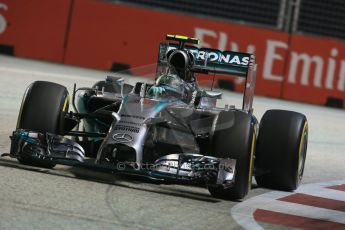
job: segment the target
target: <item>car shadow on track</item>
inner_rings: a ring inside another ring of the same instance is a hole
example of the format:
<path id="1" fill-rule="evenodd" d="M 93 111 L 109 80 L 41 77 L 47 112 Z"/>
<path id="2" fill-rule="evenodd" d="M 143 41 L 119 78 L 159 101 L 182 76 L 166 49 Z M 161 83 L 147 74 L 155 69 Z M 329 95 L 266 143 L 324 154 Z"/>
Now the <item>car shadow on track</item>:
<path id="1" fill-rule="evenodd" d="M 206 193 L 205 193 L 184 189 L 184 187 L 188 188 L 190 186 L 185 186 L 177 189 L 177 188 L 161 186 L 155 182 L 153 182 L 147 179 L 141 178 L 135 176 L 117 175 L 96 170 L 92 170 L 84 168 L 64 166 L 57 165 L 55 169 L 49 169 L 25 165 L 21 164 L 14 159 L 4 158 L 0 158 L 0 166 L 13 168 L 18 169 L 32 171 L 30 172 L 42 173 L 69 178 L 85 180 L 99 183 L 117 186 L 147 192 L 155 193 L 163 195 L 170 196 L 178 197 L 196 200 L 205 202 L 214 203 L 221 202 L 221 200 L 212 197 Z M 144 184 L 148 184 L 150 186 L 141 186 Z"/>

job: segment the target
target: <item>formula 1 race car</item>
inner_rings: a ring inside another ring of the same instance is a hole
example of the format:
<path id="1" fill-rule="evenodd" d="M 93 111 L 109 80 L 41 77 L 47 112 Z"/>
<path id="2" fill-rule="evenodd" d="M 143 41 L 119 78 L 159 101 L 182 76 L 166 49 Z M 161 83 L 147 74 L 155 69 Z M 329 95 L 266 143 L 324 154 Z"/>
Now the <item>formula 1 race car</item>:
<path id="1" fill-rule="evenodd" d="M 157 66 L 155 73 L 155 81 L 147 82 L 140 80 L 134 84 L 125 83 L 125 80 L 134 79 L 123 74 L 115 74 L 89 88 L 78 88 L 74 85 L 71 103 L 67 88 L 55 83 L 44 81 L 33 82 L 26 90 L 20 109 L 17 126 L 11 137 L 11 147 L 9 155 L 24 164 L 50 168 L 60 164 L 83 167 L 98 168 L 121 174 L 132 174 L 146 177 L 162 183 L 206 185 L 213 197 L 233 200 L 244 198 L 251 187 L 253 175 L 259 186 L 283 190 L 295 190 L 302 178 L 306 156 L 308 130 L 306 116 L 296 112 L 280 110 L 269 110 L 263 116 L 259 125 L 252 108 L 256 74 L 255 56 L 251 54 L 202 48 L 197 48 L 198 39 L 175 35 L 167 35 L 168 42 L 160 43 Z M 216 106 L 222 96 L 221 92 L 200 89 L 196 76 L 210 73 L 243 78 L 245 82 L 244 87 L 242 108 L 226 105 L 222 109 Z M 69 110 L 70 103 L 74 110 Z"/>

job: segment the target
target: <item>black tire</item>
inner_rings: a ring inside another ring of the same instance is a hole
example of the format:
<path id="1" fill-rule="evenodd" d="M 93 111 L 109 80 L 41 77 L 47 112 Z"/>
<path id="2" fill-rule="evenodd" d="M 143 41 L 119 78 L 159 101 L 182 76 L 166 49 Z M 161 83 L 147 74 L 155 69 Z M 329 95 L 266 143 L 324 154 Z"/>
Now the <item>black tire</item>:
<path id="1" fill-rule="evenodd" d="M 26 129 L 41 132 L 47 132 L 57 134 L 63 134 L 64 132 L 63 122 L 65 113 L 68 112 L 69 102 L 69 96 L 66 87 L 55 83 L 43 81 L 36 81 L 28 87 L 24 95 L 17 122 L 17 129 Z M 48 162 L 43 162 L 26 157 L 18 159 L 23 164 L 52 168 L 56 165 Z"/>
<path id="2" fill-rule="evenodd" d="M 268 110 L 262 118 L 260 125 L 255 162 L 256 172 L 255 178 L 259 186 L 286 191 L 291 191 L 297 188 L 303 176 L 305 162 L 307 149 L 308 129 L 308 125 L 306 117 L 302 114 L 296 112 L 280 110 Z"/>
<path id="3" fill-rule="evenodd" d="M 239 111 L 224 111 L 219 114 L 212 142 L 212 150 L 215 156 L 221 158 L 227 158 L 236 159 L 235 177 L 234 186 L 230 188 L 225 189 L 221 186 L 215 187 L 210 185 L 208 188 L 212 196 L 223 199 L 232 200 L 236 200 L 243 199 L 247 194 L 251 187 L 253 164 L 253 158 L 255 146 L 255 133 L 254 126 L 252 122 L 252 117 L 249 115 Z"/>

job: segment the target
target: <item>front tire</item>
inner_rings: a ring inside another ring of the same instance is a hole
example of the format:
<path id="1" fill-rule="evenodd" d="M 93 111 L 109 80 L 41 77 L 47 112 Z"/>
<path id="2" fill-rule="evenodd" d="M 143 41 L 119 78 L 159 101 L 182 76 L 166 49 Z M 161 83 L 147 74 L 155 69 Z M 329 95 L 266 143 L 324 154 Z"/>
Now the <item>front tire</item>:
<path id="1" fill-rule="evenodd" d="M 308 125 L 306 117 L 302 114 L 296 112 L 280 110 L 268 110 L 264 115 L 260 123 L 260 127 L 257 145 L 257 150 L 255 164 L 257 175 L 255 176 L 258 186 L 287 191 L 291 191 L 296 189 L 300 183 L 303 175 L 307 149 L 308 131 Z"/>
<path id="2" fill-rule="evenodd" d="M 223 111 L 219 114 L 218 118 L 212 144 L 213 148 L 214 156 L 220 158 L 225 158 L 236 159 L 234 186 L 225 189 L 222 185 L 217 187 L 211 186 L 208 187 L 210 193 L 213 197 L 229 200 L 236 200 L 243 199 L 247 194 L 251 187 L 253 163 L 253 157 L 255 146 L 255 128 L 250 115 L 237 111 Z"/>
<path id="3" fill-rule="evenodd" d="M 67 113 L 69 105 L 69 96 L 66 87 L 55 83 L 44 81 L 36 81 L 28 87 L 24 95 L 17 123 L 17 129 L 25 129 L 40 132 L 47 132 L 55 134 L 64 134 L 64 126 L 63 122 L 65 113 Z M 26 156 L 18 158 L 18 162 L 28 165 L 51 168 L 55 166 L 55 164 L 35 159 Z"/>

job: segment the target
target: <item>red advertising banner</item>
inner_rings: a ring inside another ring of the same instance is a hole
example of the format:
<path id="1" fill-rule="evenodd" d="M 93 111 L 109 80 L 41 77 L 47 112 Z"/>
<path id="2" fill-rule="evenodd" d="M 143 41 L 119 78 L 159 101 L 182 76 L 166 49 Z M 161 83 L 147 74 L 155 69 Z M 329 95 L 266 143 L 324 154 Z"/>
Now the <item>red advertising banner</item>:
<path id="1" fill-rule="evenodd" d="M 94 68 L 112 70 L 129 67 L 136 67 L 155 63 L 158 55 L 158 47 L 160 42 L 164 41 L 166 34 L 179 34 L 200 38 L 204 47 L 253 53 L 257 56 L 258 69 L 256 94 L 318 104 L 342 104 L 345 100 L 345 42 L 327 38 L 285 33 L 277 31 L 232 23 L 208 18 L 167 12 L 106 1 L 86 0 L 33 0 L 29 1 L 15 0 L 0 0 L 0 52 L 12 53 L 17 56 L 46 60 Z M 231 83 L 235 90 L 242 90 L 244 86 L 244 79 L 235 79 Z M 223 80 L 221 75 L 218 79 Z"/>
<path id="2" fill-rule="evenodd" d="M 12 50 L 13 54 L 17 56 L 34 58 L 51 61 L 62 62 L 63 58 L 65 42 L 65 38 L 67 31 L 67 27 L 71 0 L 32 0 L 28 1 L 18 0 L 0 0 L 0 43 L 2 50 L 5 47 Z"/>
<path id="3" fill-rule="evenodd" d="M 256 54 L 259 65 L 256 93 L 269 96 L 280 97 L 283 78 L 284 60 L 287 54 L 287 46 L 288 34 L 271 30 L 263 29 L 213 20 L 192 16 L 182 15 L 129 6 L 110 2 L 89 0 L 75 0 L 74 4 L 65 63 L 103 69 L 111 69 L 113 65 L 127 66 L 139 66 L 154 63 L 157 59 L 159 42 L 164 41 L 165 34 L 179 34 L 197 37 L 202 40 L 201 46 L 216 48 L 222 50 L 247 51 Z M 236 80 L 236 89 L 242 88 L 243 80 Z"/>
<path id="4" fill-rule="evenodd" d="M 319 38 L 302 35 L 292 35 L 291 39 L 290 50 L 286 70 L 283 91 L 283 98 L 293 100 L 324 105 L 332 103 L 332 100 L 345 100 L 345 43 L 329 38 Z"/>

